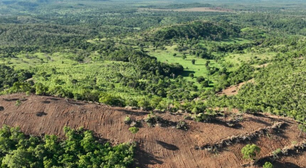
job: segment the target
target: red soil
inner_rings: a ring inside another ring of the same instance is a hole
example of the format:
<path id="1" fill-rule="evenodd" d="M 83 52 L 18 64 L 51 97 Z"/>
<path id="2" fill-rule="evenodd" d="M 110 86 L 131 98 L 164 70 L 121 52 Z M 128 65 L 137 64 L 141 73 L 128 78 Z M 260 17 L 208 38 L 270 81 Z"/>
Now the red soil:
<path id="1" fill-rule="evenodd" d="M 260 116 L 244 115 L 244 119 L 241 123 L 241 128 L 237 129 L 218 124 L 202 123 L 186 120 L 189 127 L 188 131 L 179 130 L 171 127 L 148 127 L 146 123 L 143 124 L 138 133 L 133 134 L 128 131 L 129 126 L 124 124 L 124 117 L 129 116 L 133 119 L 141 120 L 149 113 L 142 111 L 134 111 L 121 108 L 95 104 L 91 104 L 79 101 L 67 100 L 60 98 L 34 95 L 26 96 L 23 94 L 10 95 L 0 96 L 0 106 L 4 106 L 4 110 L 0 111 L 0 127 L 4 124 L 11 126 L 18 126 L 27 134 L 33 135 L 54 134 L 63 137 L 63 127 L 68 126 L 75 128 L 83 127 L 94 131 L 98 137 L 104 138 L 114 144 L 133 141 L 137 141 L 139 145 L 136 150 L 136 166 L 142 167 L 183 168 L 238 168 L 249 161 L 242 159 L 241 150 L 245 143 L 234 144 L 219 152 L 213 154 L 203 150 L 196 150 L 195 146 L 200 146 L 205 144 L 218 142 L 233 135 L 245 134 L 271 125 L 275 122 L 284 122 L 288 125 L 280 132 L 266 136 L 266 135 L 247 143 L 255 143 L 261 148 L 260 158 L 267 155 L 278 148 L 290 145 L 294 141 L 299 142 L 303 140 L 303 137 L 299 137 L 299 132 L 297 127 L 297 123 L 290 119 L 270 116 Z M 284 158 L 279 162 L 280 166 L 286 162 L 296 166 L 305 167 L 305 154 L 297 157 L 292 157 Z M 166 113 L 156 114 L 167 121 L 178 121 L 183 120 L 183 116 Z M 23 99 L 20 106 L 16 106 L 16 100 Z"/>
<path id="2" fill-rule="evenodd" d="M 250 82 L 254 82 L 254 79 L 251 79 L 251 80 L 237 84 L 238 85 L 231 86 L 223 90 L 218 94 L 221 95 L 225 95 L 230 96 L 237 95 L 240 88 L 245 84 Z"/>
<path id="3" fill-rule="evenodd" d="M 233 12 L 232 10 L 228 9 L 221 8 L 217 8 L 201 7 L 193 7 L 195 8 L 190 8 L 174 9 L 165 9 L 149 8 L 140 8 L 137 10 L 142 11 L 168 11 L 185 12 Z"/>

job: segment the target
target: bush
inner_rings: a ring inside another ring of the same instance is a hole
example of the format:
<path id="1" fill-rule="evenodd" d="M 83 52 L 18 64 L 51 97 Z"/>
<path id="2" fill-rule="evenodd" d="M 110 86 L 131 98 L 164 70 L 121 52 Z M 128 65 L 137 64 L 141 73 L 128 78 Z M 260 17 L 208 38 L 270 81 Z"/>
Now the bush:
<path id="1" fill-rule="evenodd" d="M 40 95 L 45 95 L 47 92 L 48 88 L 42 84 L 41 83 L 37 83 L 36 85 L 35 83 L 35 94 Z"/>
<path id="2" fill-rule="evenodd" d="M 15 104 L 17 107 L 21 105 L 21 101 L 19 100 L 17 100 Z"/>
<path id="3" fill-rule="evenodd" d="M 193 59 L 191 60 L 192 64 L 195 64 L 195 61 L 197 60 Z"/>
<path id="4" fill-rule="evenodd" d="M 176 124 L 176 128 L 179 129 L 187 130 L 188 129 L 187 126 L 186 122 L 182 121 L 180 121 Z"/>
<path id="5" fill-rule="evenodd" d="M 138 132 L 139 130 L 139 128 L 138 128 L 134 126 L 135 127 L 131 127 L 130 126 L 129 131 L 134 134 Z"/>
<path id="6" fill-rule="evenodd" d="M 84 129 L 73 130 L 67 127 L 63 128 L 66 136 L 65 140 L 61 140 L 54 135 L 47 135 L 43 138 L 25 135 L 21 132 L 19 128 L 11 128 L 7 126 L 3 126 L 0 130 L 1 139 L 0 148 L 0 159 L 1 167 L 12 167 L 16 168 L 27 167 L 102 167 L 118 167 L 123 168 L 132 166 L 133 162 L 134 149 L 135 145 L 131 144 L 121 144 L 113 147 L 108 143 L 103 144 L 100 140 L 95 137 L 92 132 Z M 102 166 L 107 165 L 109 166 Z"/>
<path id="7" fill-rule="evenodd" d="M 144 119 L 146 123 L 150 126 L 152 126 L 156 124 L 160 119 L 160 118 L 151 112 L 152 113 L 148 114 L 146 118 Z"/>
<path id="8" fill-rule="evenodd" d="M 198 78 L 197 76 L 197 82 L 200 83 L 206 80 L 205 79 L 203 76 L 199 76 Z"/>
<path id="9" fill-rule="evenodd" d="M 142 108 L 144 110 L 150 110 L 151 109 L 150 104 L 150 102 L 144 99 L 142 99 L 138 101 L 138 106 Z"/>
<path id="10" fill-rule="evenodd" d="M 126 103 L 128 106 L 137 107 L 138 103 L 136 100 L 132 99 L 128 99 L 126 102 Z"/>
<path id="11" fill-rule="evenodd" d="M 278 158 L 278 154 L 282 153 L 281 152 L 281 149 L 279 148 L 277 149 L 276 150 L 272 152 L 274 158 Z"/>
<path id="12" fill-rule="evenodd" d="M 153 97 L 150 102 L 150 106 L 153 108 L 156 108 L 162 100 L 162 98 L 160 97 Z"/>
<path id="13" fill-rule="evenodd" d="M 132 122 L 130 117 L 128 116 L 126 116 L 124 120 L 125 124 L 130 124 Z"/>
<path id="14" fill-rule="evenodd" d="M 247 145 L 241 149 L 241 153 L 243 154 L 243 158 L 246 159 L 254 159 L 259 152 L 260 154 L 260 150 L 261 150 L 257 145 L 253 144 L 251 144 L 253 145 L 249 144 Z"/>
<path id="15" fill-rule="evenodd" d="M 273 164 L 269 162 L 265 162 L 265 165 L 264 163 L 263 168 L 273 168 Z"/>
<path id="16" fill-rule="evenodd" d="M 99 102 L 113 106 L 117 106 L 124 107 L 125 105 L 125 101 L 120 97 L 113 96 L 106 93 L 101 93 L 100 95 Z"/>

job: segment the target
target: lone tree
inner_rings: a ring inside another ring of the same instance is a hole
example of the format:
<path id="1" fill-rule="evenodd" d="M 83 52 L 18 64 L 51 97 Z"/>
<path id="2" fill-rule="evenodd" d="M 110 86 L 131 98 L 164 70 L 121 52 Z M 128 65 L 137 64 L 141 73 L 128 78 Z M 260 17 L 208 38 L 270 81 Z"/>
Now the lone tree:
<path id="1" fill-rule="evenodd" d="M 131 133 L 136 134 L 139 130 L 140 129 L 134 126 L 132 127 L 130 127 L 129 130 Z"/>
<path id="2" fill-rule="evenodd" d="M 193 59 L 191 60 L 192 64 L 195 64 L 195 59 Z"/>
<path id="3" fill-rule="evenodd" d="M 261 149 L 256 145 L 254 144 L 250 145 L 252 144 L 249 144 L 247 145 L 241 149 L 241 153 L 243 154 L 243 158 L 246 159 L 250 159 L 254 160 L 254 158 L 255 158 L 257 154 L 259 154 Z"/>
<path id="4" fill-rule="evenodd" d="M 205 79 L 203 76 L 198 76 L 200 77 L 196 77 L 198 78 L 196 79 L 198 83 L 200 83 L 206 80 Z"/>
<path id="5" fill-rule="evenodd" d="M 273 164 L 269 162 L 265 162 L 265 165 L 264 163 L 263 168 L 273 168 Z"/>

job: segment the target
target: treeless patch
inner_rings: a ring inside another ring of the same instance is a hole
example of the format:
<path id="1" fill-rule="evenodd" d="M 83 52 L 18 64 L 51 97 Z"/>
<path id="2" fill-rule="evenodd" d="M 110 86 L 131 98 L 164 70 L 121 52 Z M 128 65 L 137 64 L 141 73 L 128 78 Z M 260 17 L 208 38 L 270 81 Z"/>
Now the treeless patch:
<path id="1" fill-rule="evenodd" d="M 223 90 L 219 93 L 217 94 L 222 96 L 223 95 L 231 96 L 236 95 L 237 95 L 239 90 L 244 84 L 252 82 L 250 83 L 254 83 L 254 79 L 251 79 L 251 80 L 237 84 L 238 85 L 231 86 Z"/>
<path id="2" fill-rule="evenodd" d="M 26 95 L 23 94 L 8 95 L 0 96 L 0 104 L 5 107 L 4 111 L 0 113 L 0 125 L 19 126 L 23 132 L 30 135 L 41 136 L 47 134 L 54 134 L 64 139 L 63 127 L 68 126 L 72 128 L 84 127 L 86 129 L 92 130 L 96 136 L 107 140 L 113 144 L 136 141 L 138 145 L 135 152 L 135 165 L 132 167 L 157 167 L 168 168 L 172 167 L 185 168 L 193 168 L 197 167 L 206 168 L 239 168 L 250 161 L 242 159 L 241 148 L 246 145 L 243 143 L 237 143 L 227 146 L 226 150 L 214 153 L 203 150 L 196 150 L 194 146 L 200 146 L 204 144 L 212 144 L 232 136 L 242 135 L 270 126 L 278 122 L 284 122 L 287 126 L 280 131 L 276 131 L 268 135 L 264 135 L 251 141 L 261 148 L 261 152 L 259 158 L 266 156 L 278 148 L 282 148 L 289 145 L 294 141 L 298 143 L 302 141 L 305 137 L 299 137 L 298 124 L 294 121 L 288 118 L 274 117 L 263 115 L 255 116 L 247 114 L 243 114 L 243 120 L 240 129 L 231 128 L 217 123 L 202 123 L 189 120 L 185 120 L 188 126 L 188 131 L 178 129 L 171 127 L 162 127 L 157 125 L 154 127 L 149 127 L 143 120 L 149 113 L 144 111 L 136 110 L 130 110 L 117 107 L 113 107 L 80 101 L 67 100 L 59 98 L 32 95 L 27 97 L 27 101 L 17 108 L 14 101 L 5 101 L 8 99 L 20 99 Z M 130 116 L 133 120 L 142 121 L 142 126 L 136 134 L 132 134 L 129 130 L 129 125 L 124 123 L 125 116 Z M 293 165 L 297 165 L 301 167 L 305 166 L 305 154 L 297 157 L 284 158 L 284 162 L 289 162 Z M 170 122 L 176 122 L 184 120 L 184 115 L 172 115 L 168 113 L 155 114 Z M 47 114 L 42 117 L 36 117 L 37 112 L 43 112 Z M 50 101 L 50 103 L 44 103 L 44 101 Z M 283 162 L 283 159 L 278 162 Z"/>
<path id="3" fill-rule="evenodd" d="M 206 7 L 193 7 L 195 8 L 190 8 L 174 9 L 166 9 L 150 8 L 138 8 L 139 11 L 167 11 L 184 12 L 233 12 L 232 10 L 228 9 L 226 9 L 218 7 L 214 8 Z"/>

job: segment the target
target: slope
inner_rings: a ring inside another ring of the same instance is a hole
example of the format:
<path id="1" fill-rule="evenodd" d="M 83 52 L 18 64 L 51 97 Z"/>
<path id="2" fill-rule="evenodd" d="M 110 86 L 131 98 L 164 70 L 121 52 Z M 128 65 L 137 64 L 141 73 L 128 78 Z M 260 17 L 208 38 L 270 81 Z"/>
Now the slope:
<path id="1" fill-rule="evenodd" d="M 113 144 L 132 141 L 136 141 L 138 144 L 136 154 L 136 166 L 143 167 L 184 167 L 188 168 L 201 167 L 241 167 L 249 161 L 243 160 L 240 151 L 243 146 L 248 143 L 254 143 L 261 147 L 262 151 L 259 157 L 264 157 L 279 148 L 282 148 L 289 145 L 293 142 L 301 142 L 304 138 L 299 136 L 297 125 L 294 121 L 290 119 L 263 115 L 261 116 L 243 115 L 243 121 L 239 123 L 241 127 L 235 128 L 227 126 L 223 122 L 211 123 L 202 123 L 189 120 L 185 121 L 189 127 L 188 131 L 176 129 L 169 123 L 177 122 L 184 120 L 184 114 L 175 115 L 168 113 L 157 113 L 156 115 L 162 118 L 162 122 L 150 128 L 144 121 L 149 113 L 144 111 L 136 111 L 96 104 L 53 97 L 18 94 L 0 96 L 0 104 L 2 107 L 0 113 L 0 127 L 4 124 L 11 126 L 19 126 L 26 134 L 35 135 L 54 134 L 63 137 L 63 127 L 68 126 L 75 128 L 83 127 L 94 131 L 97 136 L 109 141 Z M 142 125 L 138 133 L 133 134 L 128 131 L 129 125 L 124 124 L 124 118 L 129 115 L 131 119 L 139 121 Z M 214 144 L 220 141 L 227 141 L 229 144 L 216 151 L 212 152 L 200 147 L 209 144 Z M 233 135 L 238 136 L 250 136 L 251 131 L 256 133 L 252 138 L 235 142 L 231 142 Z M 299 159 L 293 158 L 288 159 L 292 165 L 298 165 L 303 167 L 300 156 Z M 281 127 L 277 129 L 268 129 L 276 123 L 282 123 Z M 279 167 L 285 167 L 285 163 L 278 161 Z M 269 130 L 263 133 L 260 130 Z M 20 104 L 15 104 L 18 99 Z"/>

